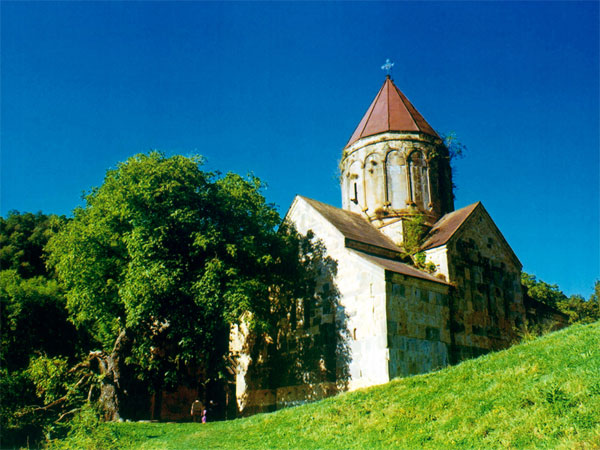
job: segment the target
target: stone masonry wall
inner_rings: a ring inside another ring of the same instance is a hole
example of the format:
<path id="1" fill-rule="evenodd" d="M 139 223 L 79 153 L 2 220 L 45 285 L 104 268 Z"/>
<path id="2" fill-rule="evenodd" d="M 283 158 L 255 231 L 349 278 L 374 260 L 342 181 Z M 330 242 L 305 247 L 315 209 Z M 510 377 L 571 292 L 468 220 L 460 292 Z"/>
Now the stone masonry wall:
<path id="1" fill-rule="evenodd" d="M 451 363 L 480 355 L 489 351 L 506 348 L 516 339 L 516 329 L 524 323 L 524 310 L 520 281 L 521 265 L 483 208 L 477 208 L 466 221 L 456 235 L 448 244 L 448 267 L 450 279 L 456 286 L 450 305 L 452 344 Z"/>
<path id="2" fill-rule="evenodd" d="M 386 332 L 386 299 L 384 270 L 360 256 L 359 252 L 346 248 L 344 236 L 302 199 L 298 198 L 294 203 L 288 214 L 288 220 L 294 223 L 300 233 L 305 234 L 310 230 L 326 245 L 328 255 L 337 262 L 337 275 L 332 283 L 339 292 L 340 311 L 336 312 L 337 317 L 344 316 L 348 333 L 349 361 L 345 362 L 350 375 L 347 386 L 350 390 L 389 381 L 387 365 Z"/>
<path id="3" fill-rule="evenodd" d="M 449 287 L 444 285 L 407 277 L 397 274 L 388 272 L 386 276 L 387 282 L 387 328 L 389 355 L 389 370 L 390 378 L 428 372 L 449 365 L 449 348 L 451 341 L 449 325 Z"/>
<path id="4" fill-rule="evenodd" d="M 288 220 L 292 221 L 300 233 L 305 234 L 310 230 L 326 245 L 328 255 L 337 262 L 337 274 L 333 280 L 327 277 L 319 281 L 319 290 L 335 290 L 338 303 L 299 304 L 294 323 L 282 324 L 281 331 L 289 339 L 276 339 L 281 346 L 275 350 L 275 344 L 271 345 L 277 358 L 298 361 L 309 359 L 311 364 L 300 364 L 308 369 L 305 377 L 290 377 L 289 370 L 279 367 L 272 367 L 273 355 L 265 353 L 265 348 L 253 348 L 244 327 L 233 327 L 230 343 L 230 350 L 237 354 L 236 381 L 236 392 L 239 409 L 244 414 L 266 411 L 331 394 L 341 382 L 340 389 L 351 389 L 388 382 L 388 354 L 386 344 L 386 285 L 383 269 L 361 257 L 359 253 L 345 247 L 344 236 L 320 215 L 303 199 L 297 198 L 288 214 Z M 344 338 L 342 345 L 338 345 L 340 336 Z M 319 354 L 317 359 L 312 357 L 316 350 Z M 344 329 L 340 330 L 340 322 Z"/>

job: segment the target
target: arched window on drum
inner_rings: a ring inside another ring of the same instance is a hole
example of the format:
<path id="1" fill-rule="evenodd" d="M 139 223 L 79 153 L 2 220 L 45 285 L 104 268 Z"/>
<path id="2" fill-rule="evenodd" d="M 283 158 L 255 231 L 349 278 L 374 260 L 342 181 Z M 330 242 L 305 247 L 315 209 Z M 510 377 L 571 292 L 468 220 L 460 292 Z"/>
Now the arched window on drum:
<path id="1" fill-rule="evenodd" d="M 383 165 L 378 154 L 372 153 L 366 157 L 364 167 L 365 191 L 365 203 L 364 208 L 368 207 L 370 211 L 374 211 L 384 206 L 385 201 L 384 178 L 384 169 Z"/>
<path id="2" fill-rule="evenodd" d="M 358 161 L 353 161 L 347 169 L 345 178 L 346 187 L 345 191 L 346 193 L 347 209 L 356 212 L 361 212 L 364 204 L 362 169 L 362 164 Z"/>
<path id="3" fill-rule="evenodd" d="M 391 209 L 398 210 L 406 208 L 409 198 L 407 182 L 407 171 L 406 162 L 404 158 L 398 150 L 392 150 L 386 154 L 386 176 L 387 202 Z"/>
<path id="4" fill-rule="evenodd" d="M 410 189 L 412 200 L 420 210 L 428 210 L 430 202 L 429 181 L 429 172 L 426 159 L 421 151 L 414 151 L 408 156 L 410 179 Z"/>

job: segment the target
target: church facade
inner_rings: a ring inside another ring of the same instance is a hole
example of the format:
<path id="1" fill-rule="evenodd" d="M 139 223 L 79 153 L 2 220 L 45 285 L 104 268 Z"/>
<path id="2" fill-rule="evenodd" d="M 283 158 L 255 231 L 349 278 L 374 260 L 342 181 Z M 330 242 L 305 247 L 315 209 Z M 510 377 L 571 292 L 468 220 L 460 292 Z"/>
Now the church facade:
<path id="1" fill-rule="evenodd" d="M 296 323 L 292 334 L 307 336 L 315 345 L 336 346 L 339 354 L 321 359 L 322 375 L 295 384 L 273 383 L 263 374 L 285 369 L 271 367 L 271 372 L 257 369 L 269 365 L 267 353 L 248 350 L 248 336 L 242 326 L 233 328 L 230 347 L 236 357 L 235 380 L 237 405 L 242 414 L 270 410 L 329 395 L 344 389 L 351 390 L 387 382 L 396 377 L 428 372 L 465 359 L 508 347 L 515 340 L 515 332 L 526 320 L 520 281 L 522 265 L 480 201 L 455 210 L 449 152 L 439 136 L 388 76 L 343 151 L 340 165 L 341 175 L 342 209 L 300 195 L 295 198 L 285 218 L 303 235 L 313 235 L 322 242 L 336 269 L 320 287 L 336 293 L 334 304 L 316 304 Z M 295 346 L 286 345 L 278 351 L 298 351 Z"/>

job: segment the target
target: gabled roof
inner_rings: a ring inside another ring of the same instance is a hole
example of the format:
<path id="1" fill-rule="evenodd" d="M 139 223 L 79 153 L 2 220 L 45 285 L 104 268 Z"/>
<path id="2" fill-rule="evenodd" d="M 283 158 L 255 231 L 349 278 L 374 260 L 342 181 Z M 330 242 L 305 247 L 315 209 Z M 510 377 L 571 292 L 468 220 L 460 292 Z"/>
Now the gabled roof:
<path id="1" fill-rule="evenodd" d="M 361 138 L 389 131 L 408 132 L 420 132 L 439 138 L 439 136 L 410 102 L 406 97 L 395 85 L 391 79 L 387 77 L 383 85 L 350 139 L 346 145 L 348 147 Z"/>
<path id="2" fill-rule="evenodd" d="M 308 203 L 316 210 L 346 238 L 389 250 L 400 254 L 401 250 L 393 241 L 370 224 L 368 220 L 359 214 L 338 208 L 332 206 L 303 196 L 297 196 Z"/>
<path id="3" fill-rule="evenodd" d="M 419 270 L 413 267 L 398 261 L 383 258 L 372 255 L 362 254 L 361 252 L 360 256 L 389 271 L 412 277 L 443 284 L 450 284 L 445 281 L 427 273 Z"/>
<path id="4" fill-rule="evenodd" d="M 427 238 L 422 246 L 422 250 L 438 247 L 447 243 L 450 238 L 454 235 L 467 218 L 481 202 L 477 202 L 450 213 L 445 214 L 441 219 L 436 222 L 428 234 Z"/>
<path id="5" fill-rule="evenodd" d="M 434 226 L 430 231 L 425 242 L 421 247 L 421 250 L 426 250 L 438 247 L 446 244 L 456 234 L 469 218 L 476 210 L 480 210 L 487 219 L 507 249 L 517 265 L 522 266 L 518 258 L 489 214 L 483 206 L 481 202 L 477 202 L 443 216 Z"/>
<path id="6" fill-rule="evenodd" d="M 401 249 L 389 238 L 373 226 L 362 216 L 356 213 L 345 210 L 305 197 L 298 195 L 297 197 L 302 199 L 312 207 L 341 233 L 346 240 L 346 247 L 367 260 L 386 270 L 407 276 L 414 277 L 443 284 L 449 284 L 444 281 L 401 262 L 393 259 L 384 258 L 370 253 L 366 253 L 361 249 L 353 246 L 349 241 L 354 241 L 359 243 L 363 243 L 388 250 L 398 255 L 401 253 Z"/>

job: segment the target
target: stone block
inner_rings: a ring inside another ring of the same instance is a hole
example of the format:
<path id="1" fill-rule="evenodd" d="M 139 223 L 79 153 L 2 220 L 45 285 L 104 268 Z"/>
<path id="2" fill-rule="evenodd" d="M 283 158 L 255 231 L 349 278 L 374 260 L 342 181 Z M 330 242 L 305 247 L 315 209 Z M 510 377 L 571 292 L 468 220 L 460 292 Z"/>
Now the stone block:
<path id="1" fill-rule="evenodd" d="M 426 339 L 432 341 L 439 341 L 440 339 L 440 329 L 438 328 L 430 327 L 426 327 L 425 329 Z"/>

